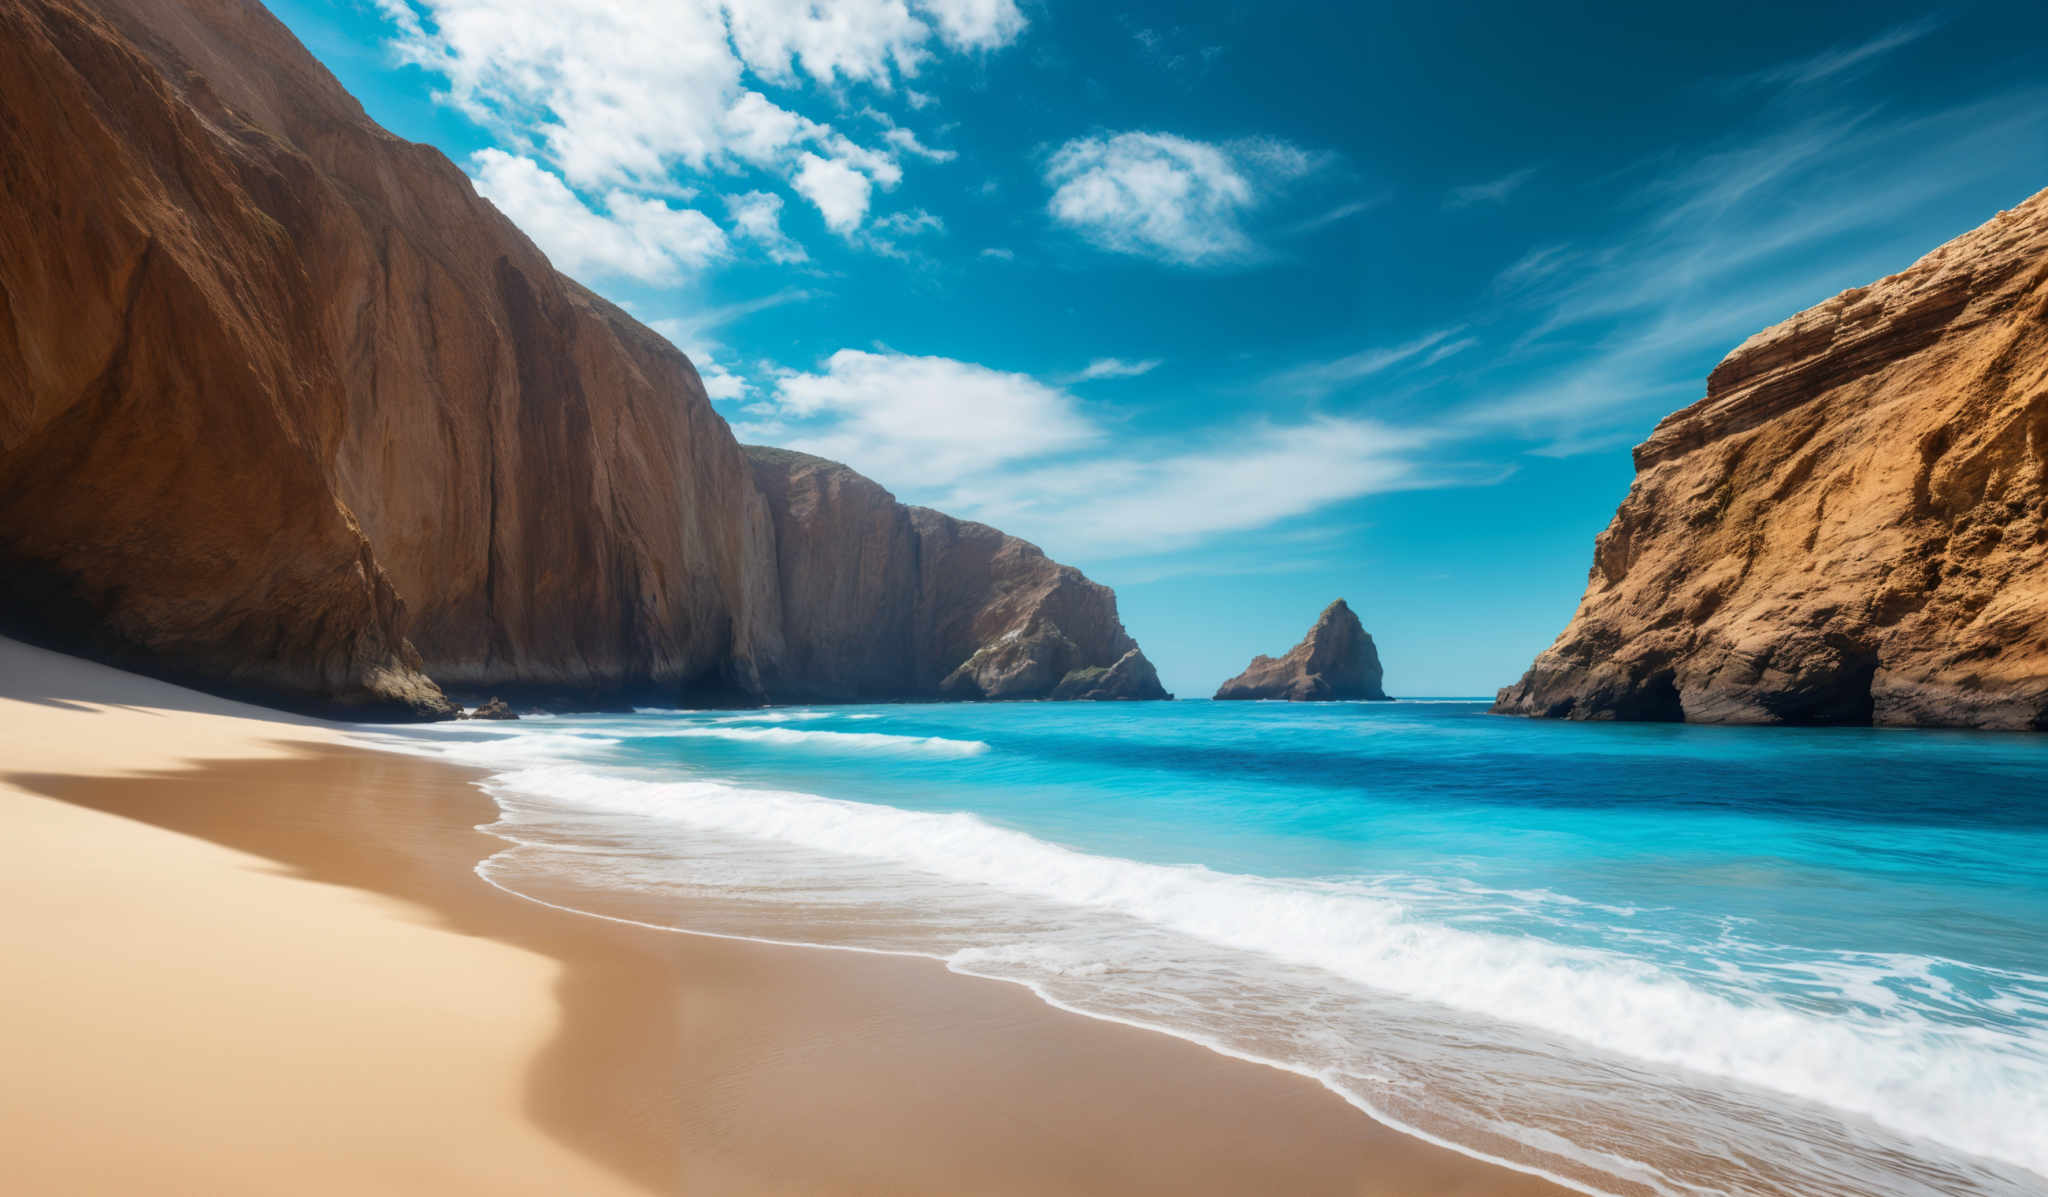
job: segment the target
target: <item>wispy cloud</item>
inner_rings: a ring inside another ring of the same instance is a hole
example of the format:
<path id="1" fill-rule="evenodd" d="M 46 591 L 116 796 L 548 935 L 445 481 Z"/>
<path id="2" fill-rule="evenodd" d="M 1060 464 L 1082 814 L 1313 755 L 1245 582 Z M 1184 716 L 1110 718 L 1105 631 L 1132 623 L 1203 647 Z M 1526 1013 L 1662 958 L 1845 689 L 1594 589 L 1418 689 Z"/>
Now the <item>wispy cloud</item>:
<path id="1" fill-rule="evenodd" d="M 1535 247 L 1497 274 L 1494 281 L 1495 291 L 1513 292 L 1534 284 L 1555 274 L 1579 260 L 1579 253 L 1566 244 L 1554 244 Z"/>
<path id="2" fill-rule="evenodd" d="M 716 400 L 738 400 L 752 393 L 754 385 L 749 379 L 727 365 L 727 348 L 715 335 L 718 329 L 756 313 L 814 297 L 814 292 L 796 288 L 786 288 L 761 297 L 698 310 L 688 315 L 651 320 L 649 325 L 689 357 L 699 372 L 709 398 Z"/>
<path id="3" fill-rule="evenodd" d="M 758 245 L 771 261 L 780 264 L 792 264 L 806 261 L 808 256 L 803 247 L 787 236 L 781 227 L 780 218 L 784 202 L 780 196 L 759 190 L 727 197 L 727 203 L 734 237 Z"/>
<path id="4" fill-rule="evenodd" d="M 1495 285 L 1503 308 L 1486 318 L 1498 324 L 1522 320 L 1524 329 L 1502 361 L 1515 372 L 1515 382 L 1492 386 L 1444 414 L 1451 423 L 1515 431 L 1553 453 L 1612 442 L 1617 421 L 1639 434 L 1655 418 L 1699 396 L 1712 360 L 1752 334 L 1842 290 L 1898 269 L 1934 245 L 1921 234 L 1895 234 L 1945 199 L 2010 170 L 2015 155 L 2048 158 L 2048 92 L 2032 89 L 1933 112 L 1895 115 L 1873 110 L 1833 109 L 1657 171 L 1618 202 L 1630 219 L 1607 241 L 1539 247 L 1502 270 Z M 1561 360 L 1556 370 L 1540 371 L 1544 360 Z"/>
<path id="5" fill-rule="evenodd" d="M 1062 382 L 1066 385 L 1101 379 L 1117 379 L 1141 376 L 1150 372 L 1162 364 L 1162 359 L 1150 359 L 1131 361 L 1112 357 L 1096 359 L 1081 370 L 1065 377 Z"/>
<path id="6" fill-rule="evenodd" d="M 718 329 L 755 314 L 790 304 L 804 302 L 818 297 L 818 292 L 807 288 L 786 287 L 758 297 L 700 308 L 688 314 L 657 322 L 656 328 L 679 328 L 690 338 L 700 338 Z"/>
<path id="7" fill-rule="evenodd" d="M 1258 529 L 1370 494 L 1449 483 L 1452 475 L 1422 466 L 1420 452 L 1430 441 L 1429 435 L 1363 419 L 1323 416 L 1296 422 L 1254 421 L 1208 429 L 1198 438 L 1178 438 L 1167 444 L 1131 443 L 1116 452 L 988 477 L 963 478 L 937 499 L 944 506 L 1080 555 L 1173 551 L 1219 535 Z"/>
<path id="8" fill-rule="evenodd" d="M 1154 552 L 1183 548 L 1218 534 L 1255 529 L 1361 495 L 1448 482 L 1454 472 L 1421 464 L 1416 451 L 1441 436 L 1356 417 L 1322 416 L 1293 421 L 1229 421 L 1160 441 L 1111 433 L 1075 395 L 1025 375 L 947 358 L 842 349 L 811 372 L 783 372 L 766 393 L 741 408 L 734 430 L 744 440 L 765 440 L 846 462 L 912 500 L 989 522 L 1067 553 Z M 1095 377 L 1130 376 L 1152 365 L 1103 359 Z"/>
<path id="9" fill-rule="evenodd" d="M 1446 197 L 1445 206 L 1454 209 L 1505 203 L 1537 174 L 1537 167 L 1527 167 L 1483 182 L 1451 188 Z"/>
<path id="10" fill-rule="evenodd" d="M 1381 206 L 1388 201 L 1389 195 L 1383 194 L 1369 198 L 1344 202 L 1315 215 L 1299 221 L 1280 230 L 1278 235 L 1285 237 L 1299 236 L 1319 230 L 1363 214 Z"/>
<path id="11" fill-rule="evenodd" d="M 1918 20 L 1898 25 L 1862 41 L 1834 46 L 1809 56 L 1793 60 L 1741 78 L 1735 82 L 1738 87 L 1767 86 L 1805 87 L 1828 80 L 1868 65 L 1882 57 L 1917 42 L 1937 30 L 1942 24 L 1942 18 L 1932 14 Z"/>
<path id="12" fill-rule="evenodd" d="M 1476 343 L 1476 338 L 1459 336 L 1466 330 L 1462 325 L 1437 330 L 1399 345 L 1372 347 L 1336 358 L 1297 365 L 1273 374 L 1265 384 L 1276 390 L 1312 394 L 1327 393 L 1418 359 L 1425 365 L 1434 364 Z"/>

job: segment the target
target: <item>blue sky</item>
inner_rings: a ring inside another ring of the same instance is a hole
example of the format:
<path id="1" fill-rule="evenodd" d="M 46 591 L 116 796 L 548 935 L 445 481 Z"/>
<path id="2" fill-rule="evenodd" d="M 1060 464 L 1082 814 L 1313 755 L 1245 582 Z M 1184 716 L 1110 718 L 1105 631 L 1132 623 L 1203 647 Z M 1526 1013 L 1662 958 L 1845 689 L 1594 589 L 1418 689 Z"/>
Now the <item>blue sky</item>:
<path id="1" fill-rule="evenodd" d="M 1886 3 L 1657 5 L 1088 3 L 1024 0 L 272 0 L 274 10 L 389 129 L 441 148 L 568 273 L 629 308 L 689 352 L 739 435 L 847 460 L 907 499 L 1002 526 L 1117 588 L 1125 620 L 1176 692 L 1204 696 L 1255 653 L 1284 651 L 1330 598 L 1346 596 L 1377 638 L 1393 694 L 1486 694 L 1513 679 L 1565 624 L 1582 589 L 1593 543 L 1631 480 L 1628 450 L 1664 415 L 1698 398 L 1712 364 L 1754 331 L 1906 264 L 2048 184 L 2048 5 L 1984 3 L 1940 9 Z"/>

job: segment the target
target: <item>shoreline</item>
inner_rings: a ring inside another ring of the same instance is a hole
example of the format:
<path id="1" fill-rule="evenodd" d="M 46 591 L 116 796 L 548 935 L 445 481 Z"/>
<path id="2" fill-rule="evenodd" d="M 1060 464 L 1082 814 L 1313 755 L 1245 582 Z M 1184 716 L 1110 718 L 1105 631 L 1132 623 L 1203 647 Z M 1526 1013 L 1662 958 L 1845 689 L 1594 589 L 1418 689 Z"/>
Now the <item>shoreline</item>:
<path id="1" fill-rule="evenodd" d="M 31 1191 L 79 1191 L 69 1169 L 90 1158 L 108 1189 L 203 1187 L 208 1191 L 358 1191 L 794 1192 L 1537 1194 L 1567 1190 L 1375 1121 L 1314 1079 L 1157 1031 L 1061 1010 L 1019 984 L 957 974 L 930 958 L 827 950 L 647 927 L 561 908 L 486 883 L 473 870 L 504 843 L 481 829 L 498 808 L 473 782 L 483 771 L 342 743 L 343 729 L 235 704 L 0 641 L 0 804 L 17 830 L 0 847 L 12 925 L 1 933 L 18 968 L 0 1022 L 13 1093 L 0 1137 Z M 137 967 L 145 949 L 170 979 Z"/>

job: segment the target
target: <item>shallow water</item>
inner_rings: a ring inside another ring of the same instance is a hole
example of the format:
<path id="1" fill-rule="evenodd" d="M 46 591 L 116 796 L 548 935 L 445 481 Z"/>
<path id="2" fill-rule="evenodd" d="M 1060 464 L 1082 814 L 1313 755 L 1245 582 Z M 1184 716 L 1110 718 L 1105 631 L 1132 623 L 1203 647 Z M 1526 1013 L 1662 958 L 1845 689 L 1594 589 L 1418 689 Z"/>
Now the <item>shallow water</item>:
<path id="1" fill-rule="evenodd" d="M 377 732 L 377 740 L 489 767 L 508 847 L 479 868 L 492 883 L 603 915 L 654 910 L 679 929 L 935 955 L 962 972 L 1019 981 L 1061 1006 L 1159 1029 L 1312 1075 L 1379 1117 L 1464 1149 L 1606 1193 L 2048 1193 L 2048 737 L 1858 729 L 1749 729 L 1535 722 L 1485 716 L 1483 703 L 1445 701 L 1305 706 L 1263 703 L 927 705 L 635 714 Z"/>

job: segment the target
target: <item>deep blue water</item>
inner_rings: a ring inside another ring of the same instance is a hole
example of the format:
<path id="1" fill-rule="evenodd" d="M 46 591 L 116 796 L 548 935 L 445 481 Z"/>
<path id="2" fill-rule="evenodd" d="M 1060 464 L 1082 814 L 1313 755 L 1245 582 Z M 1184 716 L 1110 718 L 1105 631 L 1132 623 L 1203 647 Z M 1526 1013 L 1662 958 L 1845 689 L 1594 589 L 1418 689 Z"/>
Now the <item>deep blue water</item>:
<path id="1" fill-rule="evenodd" d="M 1188 703 L 930 705 L 570 718 L 419 733 L 432 749 L 492 766 L 510 848 L 483 871 L 508 888 L 689 929 L 934 954 L 960 970 L 1017 980 L 1069 1008 L 1143 1024 L 1314 1075 L 1376 1115 L 1461 1147 L 1605 1192 L 2048 1193 L 2048 737 L 1860 729 L 1759 729 L 1550 723 L 1490 717 L 1474 702 L 1304 705 Z"/>

